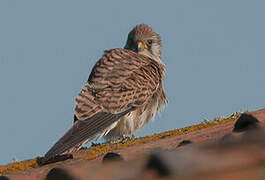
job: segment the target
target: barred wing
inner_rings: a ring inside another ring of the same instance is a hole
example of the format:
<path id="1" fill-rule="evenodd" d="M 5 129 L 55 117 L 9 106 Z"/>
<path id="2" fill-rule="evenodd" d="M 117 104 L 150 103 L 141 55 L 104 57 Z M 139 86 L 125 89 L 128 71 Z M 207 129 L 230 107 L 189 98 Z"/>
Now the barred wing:
<path id="1" fill-rule="evenodd" d="M 114 49 L 105 52 L 102 58 L 95 65 L 89 77 L 88 81 L 79 94 L 76 99 L 76 105 L 75 112 L 76 121 L 74 124 L 56 144 L 46 153 L 45 158 L 47 160 L 59 154 L 63 153 L 76 146 L 81 144 L 94 137 L 98 133 L 106 128 L 134 109 L 147 103 L 158 88 L 163 79 L 164 73 L 164 66 L 149 58 L 138 54 L 132 51 L 123 49 Z"/>

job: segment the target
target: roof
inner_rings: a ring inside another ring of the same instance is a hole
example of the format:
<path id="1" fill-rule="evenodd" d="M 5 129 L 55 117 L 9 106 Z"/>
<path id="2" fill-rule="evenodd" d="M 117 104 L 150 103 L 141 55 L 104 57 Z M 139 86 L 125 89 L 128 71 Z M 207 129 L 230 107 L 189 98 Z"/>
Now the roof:
<path id="1" fill-rule="evenodd" d="M 57 179 L 63 176 L 68 176 L 68 179 L 119 179 L 117 178 L 126 179 L 154 179 L 162 176 L 172 179 L 178 178 L 183 179 L 249 179 L 264 179 L 265 175 L 265 108 L 259 110 L 245 113 L 242 115 L 236 113 L 229 117 L 208 121 L 195 125 L 183 128 L 143 137 L 120 143 L 114 143 L 114 142 L 92 146 L 73 154 L 73 159 L 69 159 L 65 161 L 53 163 L 41 166 L 39 163 L 40 158 L 35 158 L 30 160 L 14 163 L 0 167 L 0 173 L 11 179 Z"/>

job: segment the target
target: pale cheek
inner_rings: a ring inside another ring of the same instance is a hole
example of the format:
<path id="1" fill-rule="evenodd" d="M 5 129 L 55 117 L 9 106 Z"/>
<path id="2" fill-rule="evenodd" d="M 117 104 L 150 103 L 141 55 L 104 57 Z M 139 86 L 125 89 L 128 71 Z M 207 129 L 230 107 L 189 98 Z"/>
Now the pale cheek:
<path id="1" fill-rule="evenodd" d="M 154 44 L 151 49 L 151 52 L 154 56 L 159 57 L 160 55 L 160 47 L 158 45 Z"/>

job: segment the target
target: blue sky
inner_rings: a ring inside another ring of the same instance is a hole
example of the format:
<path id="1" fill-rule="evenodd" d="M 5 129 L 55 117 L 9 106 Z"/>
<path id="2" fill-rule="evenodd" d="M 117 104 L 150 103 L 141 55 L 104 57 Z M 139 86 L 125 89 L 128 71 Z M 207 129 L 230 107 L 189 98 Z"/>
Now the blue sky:
<path id="1" fill-rule="evenodd" d="M 48 0 L 44 1 L 28 0 L 0 0 L 0 104 L 1 122 L 0 131 L 1 151 L 0 164 L 11 162 L 12 158 L 23 160 L 42 155 L 57 141 L 72 124 L 73 111 L 75 98 L 87 79 L 93 65 L 100 57 L 104 50 L 124 46 L 128 33 L 136 24 L 143 23 L 151 25 L 155 31 L 161 35 L 163 44 L 162 57 L 167 67 L 165 86 L 169 101 L 168 105 L 159 117 L 135 134 L 141 136 L 191 125 L 220 115 L 227 116 L 238 110 L 253 110 L 265 107 L 265 52 L 265 35 L 264 12 L 265 1 L 229 0 L 219 1 L 215 0 L 149 1 L 93 1 Z"/>

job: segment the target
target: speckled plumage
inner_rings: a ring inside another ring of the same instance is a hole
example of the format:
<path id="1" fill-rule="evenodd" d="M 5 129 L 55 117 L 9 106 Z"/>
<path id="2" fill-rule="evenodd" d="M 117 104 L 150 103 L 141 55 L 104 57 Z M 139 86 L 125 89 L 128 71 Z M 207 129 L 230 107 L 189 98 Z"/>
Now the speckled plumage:
<path id="1" fill-rule="evenodd" d="M 135 130 L 139 129 L 149 122 L 167 101 L 163 86 L 165 67 L 160 58 L 161 54 L 161 41 L 159 35 L 154 32 L 148 25 L 142 24 L 136 26 L 129 34 L 125 49 L 114 49 L 105 51 L 102 57 L 94 66 L 86 84 L 76 98 L 75 119 L 74 124 L 66 133 L 45 155 L 45 160 L 57 155 L 66 152 L 78 150 L 81 146 L 99 133 L 99 137 L 112 138 L 125 135 L 131 135 Z M 137 51 L 135 43 L 141 41 L 144 45 L 140 52 Z M 150 40 L 151 38 L 152 42 L 148 44 L 146 40 Z"/>

